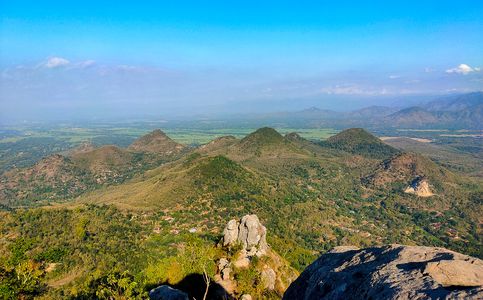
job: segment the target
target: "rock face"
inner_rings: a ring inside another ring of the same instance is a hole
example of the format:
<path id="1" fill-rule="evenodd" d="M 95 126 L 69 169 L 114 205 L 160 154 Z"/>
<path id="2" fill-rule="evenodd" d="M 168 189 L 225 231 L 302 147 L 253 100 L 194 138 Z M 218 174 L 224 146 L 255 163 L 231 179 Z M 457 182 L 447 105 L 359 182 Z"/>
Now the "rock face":
<path id="1" fill-rule="evenodd" d="M 260 222 L 256 215 L 246 215 L 240 220 L 233 219 L 228 222 L 223 231 L 222 246 L 230 248 L 241 244 L 242 248 L 236 257 L 230 262 L 226 258 L 222 258 L 217 262 L 218 273 L 215 277 L 215 281 L 225 288 L 228 293 L 233 293 L 237 284 L 232 277 L 233 267 L 236 269 L 246 269 L 250 267 L 251 259 L 255 256 L 261 257 L 267 254 L 268 246 L 266 242 L 266 229 Z M 270 287 L 274 285 L 273 280 L 267 281 L 266 285 L 270 284 Z"/>
<path id="2" fill-rule="evenodd" d="M 334 251 L 323 255 L 308 267 L 290 286 L 284 295 L 283 299 L 446 299 L 483 299 L 483 261 L 442 248 L 411 246 L 393 245 L 356 250 L 349 248 L 338 248 Z"/>
<path id="3" fill-rule="evenodd" d="M 266 240 L 267 230 L 260 222 L 256 215 L 246 215 L 238 220 L 234 219 L 229 221 L 225 227 L 223 233 L 223 237 L 220 243 L 223 247 L 222 251 L 226 251 L 226 257 L 220 257 L 216 264 L 217 270 L 214 276 L 214 282 L 222 287 L 226 293 L 236 299 L 243 299 L 247 300 L 256 299 L 265 299 L 265 293 L 269 293 L 281 297 L 287 288 L 298 277 L 298 272 L 290 267 L 289 263 L 274 251 L 268 247 Z M 252 295 L 246 294 L 245 286 L 248 275 L 256 286 Z M 247 268 L 250 272 L 246 273 Z"/>
<path id="4" fill-rule="evenodd" d="M 437 282 L 446 287 L 458 286 L 461 287 L 466 287 L 483 286 L 483 271 L 481 263 L 479 265 L 472 262 L 466 261 L 442 260 L 437 262 L 431 262 L 427 264 L 424 273 L 428 274 Z"/>
<path id="5" fill-rule="evenodd" d="M 163 285 L 151 290 L 149 293 L 149 298 L 152 300 L 189 300 L 188 294 L 182 291 L 173 288 L 166 285 Z"/>
<path id="6" fill-rule="evenodd" d="M 239 224 L 238 220 L 232 219 L 227 224 L 223 232 L 223 246 L 228 246 L 233 245 L 237 242 L 239 229 L 238 230 Z"/>
<path id="7" fill-rule="evenodd" d="M 223 232 L 223 246 L 227 246 L 229 247 L 234 246 L 238 243 L 242 245 L 242 251 L 246 251 L 246 256 L 250 257 L 255 255 L 257 256 L 261 256 L 265 255 L 268 248 L 266 240 L 266 229 L 260 222 L 256 215 L 246 215 L 239 221 L 234 219 L 229 221 Z"/>
<path id="8" fill-rule="evenodd" d="M 429 184 L 427 180 L 423 178 L 418 177 L 403 191 L 406 193 L 414 194 L 421 197 L 429 197 L 434 195 L 431 190 Z"/>

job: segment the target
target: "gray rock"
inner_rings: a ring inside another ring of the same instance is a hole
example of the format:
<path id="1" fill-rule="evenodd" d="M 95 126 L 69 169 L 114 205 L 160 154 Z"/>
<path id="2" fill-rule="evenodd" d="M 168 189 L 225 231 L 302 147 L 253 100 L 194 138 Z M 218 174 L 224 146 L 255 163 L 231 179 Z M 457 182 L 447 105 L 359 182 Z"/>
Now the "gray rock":
<path id="1" fill-rule="evenodd" d="M 239 235 L 238 227 L 238 223 L 237 221 L 233 219 L 228 222 L 223 232 L 223 244 L 224 246 L 233 245 L 235 244 Z"/>
<path id="2" fill-rule="evenodd" d="M 245 215 L 240 222 L 234 220 L 230 220 L 223 231 L 223 246 L 233 246 L 239 242 L 249 257 L 254 255 L 261 256 L 265 255 L 268 248 L 266 240 L 266 229 L 260 222 L 256 215 Z"/>
<path id="3" fill-rule="evenodd" d="M 241 220 L 239 231 L 239 237 L 246 249 L 249 249 L 254 246 L 257 246 L 261 238 L 261 234 L 264 233 L 265 229 L 260 223 L 258 217 L 255 215 L 245 215 Z"/>
<path id="4" fill-rule="evenodd" d="M 483 268 L 482 264 L 475 261 L 451 260 L 440 260 L 440 261 L 428 263 L 425 268 L 424 273 L 429 274 L 432 278 L 443 286 L 448 287 L 454 286 L 467 287 L 483 286 Z"/>
<path id="5" fill-rule="evenodd" d="M 149 293 L 149 298 L 152 300 L 189 300 L 188 294 L 179 290 L 170 287 L 166 285 L 162 285 L 152 290 Z"/>
<path id="6" fill-rule="evenodd" d="M 481 277 L 483 273 L 483 264 L 481 260 L 442 248 L 411 246 L 393 245 L 356 250 L 348 248 L 329 253 L 323 255 L 308 267 L 289 287 L 285 293 L 283 299 L 408 299 L 483 299 L 483 288 L 481 284 Z"/>

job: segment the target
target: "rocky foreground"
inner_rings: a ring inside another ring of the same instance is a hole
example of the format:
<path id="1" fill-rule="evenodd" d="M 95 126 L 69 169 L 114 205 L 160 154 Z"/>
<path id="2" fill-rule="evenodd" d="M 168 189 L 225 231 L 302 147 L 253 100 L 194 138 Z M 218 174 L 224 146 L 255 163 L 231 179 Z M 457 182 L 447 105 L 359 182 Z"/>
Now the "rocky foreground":
<path id="1" fill-rule="evenodd" d="M 220 244 L 224 249 L 239 248 L 236 255 L 219 259 L 217 263 L 218 271 L 214 278 L 215 284 L 219 287 L 218 291 L 205 294 L 206 299 L 239 299 L 248 300 L 256 298 L 250 295 L 237 293 L 237 283 L 232 273 L 252 266 L 254 257 L 264 257 L 263 262 L 259 262 L 255 267 L 260 273 L 260 285 L 263 290 L 271 291 L 286 300 L 299 299 L 468 299 L 483 299 L 483 261 L 479 259 L 441 248 L 416 246 L 393 245 L 360 249 L 349 246 L 336 247 L 316 260 L 295 280 L 296 274 L 284 265 L 283 259 L 270 248 L 266 241 L 266 229 L 260 222 L 256 215 L 247 215 L 239 220 L 234 219 L 229 221 L 224 230 Z M 187 292 L 164 285 L 152 290 L 149 295 L 152 300 L 186 300 L 195 298 Z"/>
<path id="2" fill-rule="evenodd" d="M 328 253 L 323 255 L 308 267 L 290 286 L 284 294 L 283 299 L 429 299 L 483 299 L 483 261 L 442 248 L 414 246 L 391 245 L 387 246 L 360 249 L 349 247 L 337 247 Z"/>
<path id="3" fill-rule="evenodd" d="M 242 293 L 239 288 L 240 283 L 237 279 L 238 275 L 245 270 L 251 269 L 257 275 L 256 286 L 265 295 L 271 295 L 270 299 L 282 297 L 283 293 L 298 274 L 286 261 L 268 246 L 266 239 L 267 230 L 260 222 L 256 215 L 246 215 L 240 219 L 233 219 L 228 222 L 223 231 L 223 236 L 219 244 L 222 255 L 216 262 L 217 271 L 207 290 L 205 282 L 200 282 L 201 290 L 206 291 L 205 295 L 197 295 L 184 287 L 178 289 L 165 285 L 160 286 L 150 291 L 149 295 L 151 300 L 172 300 L 207 299 L 238 299 L 249 300 L 261 298 L 254 295 Z"/>

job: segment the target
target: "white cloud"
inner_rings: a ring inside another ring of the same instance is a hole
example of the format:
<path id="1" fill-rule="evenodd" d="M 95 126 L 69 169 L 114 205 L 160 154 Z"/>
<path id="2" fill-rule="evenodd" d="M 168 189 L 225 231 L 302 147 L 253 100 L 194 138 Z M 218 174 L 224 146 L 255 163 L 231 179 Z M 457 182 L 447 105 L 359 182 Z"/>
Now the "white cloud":
<path id="1" fill-rule="evenodd" d="M 397 79 L 401 77 L 400 75 L 391 75 L 390 74 L 389 79 Z"/>
<path id="2" fill-rule="evenodd" d="M 479 72 L 480 70 L 480 68 L 476 67 L 473 68 L 466 64 L 461 64 L 457 67 L 446 70 L 446 73 L 453 73 L 466 75 L 473 72 Z"/>
<path id="3" fill-rule="evenodd" d="M 59 57 L 49 57 L 45 62 L 41 64 L 42 67 L 51 68 L 56 68 L 66 66 L 70 64 L 70 61 L 66 59 Z"/>
<path id="4" fill-rule="evenodd" d="M 87 60 L 80 62 L 75 65 L 81 68 L 87 68 L 92 66 L 96 64 L 97 63 L 93 60 Z"/>

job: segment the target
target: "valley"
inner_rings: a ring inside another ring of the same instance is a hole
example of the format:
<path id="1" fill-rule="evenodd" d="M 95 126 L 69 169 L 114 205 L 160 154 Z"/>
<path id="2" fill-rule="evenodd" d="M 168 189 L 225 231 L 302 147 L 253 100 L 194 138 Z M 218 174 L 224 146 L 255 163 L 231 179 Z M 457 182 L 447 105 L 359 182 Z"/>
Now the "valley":
<path id="1" fill-rule="evenodd" d="M 443 247 L 481 258 L 481 208 L 482 185 L 479 153 L 458 149 L 455 142 L 443 144 L 422 142 L 404 137 L 382 141 L 364 129 L 341 130 L 337 133 L 324 130 L 299 130 L 301 134 L 264 127 L 243 135 L 244 130 L 224 130 L 210 132 L 215 138 L 204 145 L 183 144 L 158 129 L 121 145 L 96 145 L 87 140 L 77 145 L 47 156 L 30 166 L 10 169 L 2 174 L 0 183 L 2 212 L 0 254 L 4 259 L 3 276 L 10 276 L 8 272 L 26 272 L 32 277 L 31 288 L 21 293 L 36 293 L 48 298 L 62 295 L 77 299 L 103 292 L 112 293 L 116 285 L 127 284 L 118 287 L 136 297 L 145 297 L 149 288 L 163 282 L 175 285 L 192 273 L 217 275 L 216 261 L 229 254 L 218 246 L 223 229 L 228 220 L 255 213 L 268 229 L 267 241 L 271 249 L 296 272 L 300 272 L 320 254 L 340 245 L 363 247 L 393 243 Z M 238 287 L 233 289 L 232 295 L 249 294 L 258 297 L 281 298 L 284 289 L 272 290 L 259 289 L 260 268 L 255 264 L 246 271 L 233 275 Z M 18 269 L 21 263 L 30 263 L 27 270 Z M 221 136 L 225 131 L 236 135 Z M 426 138 L 430 132 L 425 131 L 421 138 Z M 64 224 L 59 229 L 51 225 Z"/>

